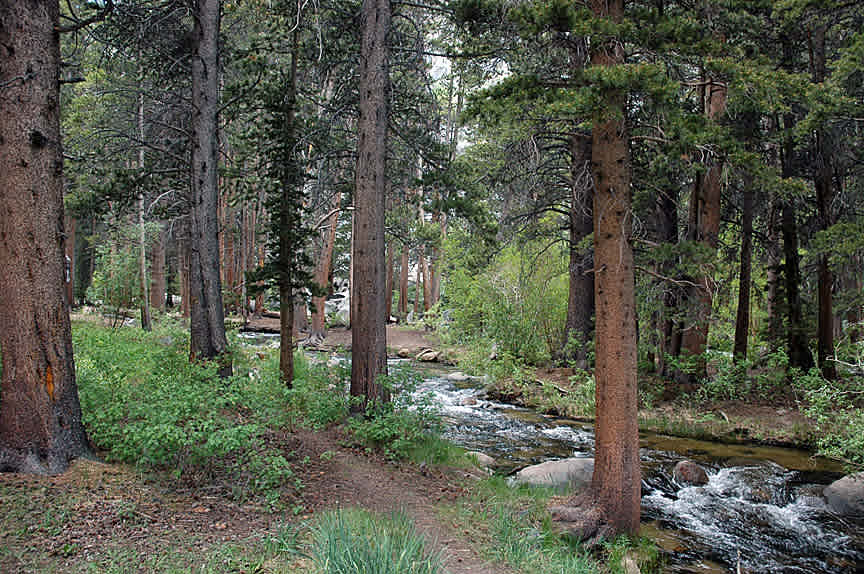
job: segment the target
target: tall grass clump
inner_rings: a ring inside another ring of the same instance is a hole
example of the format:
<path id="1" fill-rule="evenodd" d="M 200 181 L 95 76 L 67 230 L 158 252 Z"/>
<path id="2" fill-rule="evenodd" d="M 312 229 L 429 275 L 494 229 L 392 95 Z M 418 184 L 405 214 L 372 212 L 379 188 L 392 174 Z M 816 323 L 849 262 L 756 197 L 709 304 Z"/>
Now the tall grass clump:
<path id="1" fill-rule="evenodd" d="M 321 516 L 313 530 L 310 556 L 319 574 L 437 574 L 444 571 L 439 553 L 430 550 L 422 536 L 417 533 L 411 520 L 403 513 L 395 513 L 387 517 L 377 516 L 365 510 L 351 509 L 331 512 Z"/>

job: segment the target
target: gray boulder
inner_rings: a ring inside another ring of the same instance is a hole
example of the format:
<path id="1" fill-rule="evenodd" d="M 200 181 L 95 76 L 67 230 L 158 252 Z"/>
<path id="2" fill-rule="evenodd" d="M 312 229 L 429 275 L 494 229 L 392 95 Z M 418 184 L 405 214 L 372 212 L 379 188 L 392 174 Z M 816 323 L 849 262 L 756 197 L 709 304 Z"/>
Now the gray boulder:
<path id="1" fill-rule="evenodd" d="M 864 472 L 854 474 L 844 477 L 832 483 L 823 490 L 823 494 L 831 510 L 842 516 L 864 516 Z"/>
<path id="2" fill-rule="evenodd" d="M 538 486 L 567 487 L 578 489 L 590 484 L 594 467 L 594 458 L 568 458 L 559 460 L 549 461 L 524 468 L 515 474 L 514 483 L 519 484 L 526 484 Z"/>
<path id="3" fill-rule="evenodd" d="M 447 375 L 447 380 L 455 382 L 462 382 L 467 381 L 471 378 L 464 373 L 456 371 Z"/>

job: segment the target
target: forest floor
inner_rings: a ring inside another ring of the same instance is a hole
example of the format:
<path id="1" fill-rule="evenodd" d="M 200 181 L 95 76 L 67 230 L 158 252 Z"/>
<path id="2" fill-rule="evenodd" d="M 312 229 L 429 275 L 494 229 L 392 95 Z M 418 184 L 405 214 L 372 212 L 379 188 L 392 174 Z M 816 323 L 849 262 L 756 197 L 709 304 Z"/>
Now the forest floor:
<path id="1" fill-rule="evenodd" d="M 216 475 L 185 482 L 168 473 L 138 472 L 134 467 L 84 460 L 75 462 L 68 473 L 56 478 L 0 474 L 0 573 L 143 572 L 223 572 L 292 573 L 311 572 L 310 564 L 295 554 L 275 550 L 286 540 L 286 524 L 306 535 L 315 516 L 328 509 L 359 507 L 380 513 L 404 511 L 436 550 L 441 551 L 448 574 L 504 574 L 512 571 L 505 565 L 488 560 L 489 542 L 475 527 L 457 524 L 444 509 L 456 504 L 471 504 L 472 485 L 482 473 L 474 469 L 435 467 L 387 461 L 382 455 L 357 447 L 343 430 L 337 427 L 319 432 L 297 428 L 272 432 L 267 439 L 290 459 L 298 488 L 286 496 L 281 510 L 274 512 L 259 501 L 243 500 L 242 485 L 230 485 Z M 756 406 L 743 401 L 683 407 L 678 402 L 659 402 L 640 412 L 644 429 L 700 438 L 799 445 L 805 441 L 810 422 L 793 407 L 773 405 Z M 423 349 L 440 346 L 434 334 L 393 325 L 387 327 L 390 352 L 406 349 L 412 356 Z M 536 378 L 549 381 L 567 391 L 572 373 L 565 369 L 538 369 Z M 350 347 L 350 330 L 331 329 L 322 347 L 334 349 Z"/>
<path id="2" fill-rule="evenodd" d="M 137 473 L 132 467 L 87 460 L 77 460 L 66 474 L 50 478 L 0 473 L 0 573 L 143 572 L 247 572 L 266 573 L 311 571 L 310 564 L 298 556 L 268 551 L 283 535 L 286 524 L 301 525 L 323 510 L 342 508 L 362 508 L 384 514 L 403 510 L 414 522 L 417 529 L 443 557 L 449 574 L 504 574 L 510 570 L 483 558 L 473 534 L 445 518 L 436 508 L 466 496 L 479 471 L 390 463 L 377 455 L 352 447 L 338 427 L 323 431 L 293 429 L 276 438 L 282 451 L 290 453 L 297 482 L 303 485 L 284 511 L 272 512 L 258 504 L 234 499 L 229 485 L 220 484 L 217 476 L 211 484 L 183 484 L 165 475 Z"/>

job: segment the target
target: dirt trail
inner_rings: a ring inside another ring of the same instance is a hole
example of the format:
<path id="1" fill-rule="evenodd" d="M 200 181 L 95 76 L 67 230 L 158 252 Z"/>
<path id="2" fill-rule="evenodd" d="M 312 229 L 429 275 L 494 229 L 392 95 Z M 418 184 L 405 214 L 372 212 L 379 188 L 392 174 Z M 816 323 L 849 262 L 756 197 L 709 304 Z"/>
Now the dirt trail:
<path id="1" fill-rule="evenodd" d="M 502 565 L 485 560 L 476 549 L 478 542 L 467 537 L 465 532 L 441 520 L 434 507 L 436 503 L 456 499 L 466 493 L 465 486 L 471 479 L 471 471 L 427 469 L 410 466 L 399 466 L 360 454 L 352 449 L 340 445 L 331 432 L 306 435 L 301 436 L 305 446 L 319 452 L 329 452 L 326 462 L 317 457 L 323 469 L 310 473 L 320 479 L 308 485 L 307 490 L 315 493 L 315 498 L 306 498 L 316 509 L 347 507 L 360 507 L 384 514 L 401 510 L 413 519 L 417 528 L 442 552 L 448 574 L 507 574 L 511 571 Z"/>

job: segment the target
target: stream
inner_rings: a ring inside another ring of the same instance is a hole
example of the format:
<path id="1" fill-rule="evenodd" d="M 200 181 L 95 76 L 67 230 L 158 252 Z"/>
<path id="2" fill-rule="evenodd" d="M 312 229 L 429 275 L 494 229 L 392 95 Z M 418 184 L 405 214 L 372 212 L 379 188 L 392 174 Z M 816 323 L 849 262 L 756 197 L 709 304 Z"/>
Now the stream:
<path id="1" fill-rule="evenodd" d="M 821 497 L 822 487 L 842 476 L 842 468 L 830 461 L 812 458 L 808 452 L 785 448 L 733 445 L 678 438 L 644 432 L 639 435 L 643 474 L 642 532 L 656 541 L 668 558 L 667 573 L 722 573 L 739 571 L 757 573 L 820 573 L 843 574 L 864 572 L 864 523 L 842 519 L 830 513 Z M 593 456 L 594 441 L 592 424 L 542 414 L 486 399 L 480 381 L 453 382 L 442 368 L 418 366 L 424 379 L 417 393 L 431 393 L 445 421 L 444 437 L 469 450 L 484 452 L 496 459 L 495 471 L 506 474 L 531 464 L 567 457 Z M 681 487 L 672 480 L 672 469 L 679 460 L 694 460 L 709 472 L 708 485 Z"/>
<path id="2" fill-rule="evenodd" d="M 701 573 L 864 574 L 864 522 L 838 517 L 830 512 L 820 494 L 824 486 L 843 476 L 842 467 L 831 461 L 812 457 L 808 452 L 789 448 L 733 445 L 640 432 L 640 452 L 642 463 L 642 534 L 653 539 L 667 557 L 665 572 L 676 574 Z M 438 365 L 391 359 L 389 364 L 409 364 L 424 377 L 415 393 L 430 394 L 444 421 L 444 437 L 470 451 L 480 451 L 495 458 L 494 471 L 506 475 L 526 466 L 560 458 L 593 456 L 594 440 L 592 424 L 540 413 L 487 399 L 479 379 L 458 382 L 447 378 L 454 370 Z M 672 467 L 682 459 L 696 462 L 708 471 L 709 483 L 703 486 L 680 486 L 672 479 Z"/>

